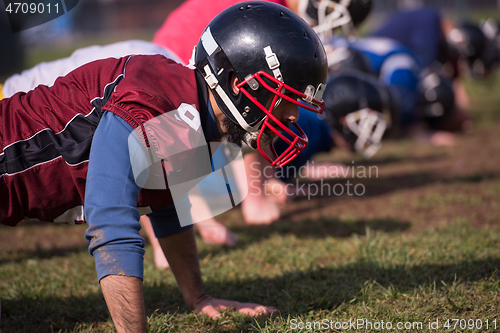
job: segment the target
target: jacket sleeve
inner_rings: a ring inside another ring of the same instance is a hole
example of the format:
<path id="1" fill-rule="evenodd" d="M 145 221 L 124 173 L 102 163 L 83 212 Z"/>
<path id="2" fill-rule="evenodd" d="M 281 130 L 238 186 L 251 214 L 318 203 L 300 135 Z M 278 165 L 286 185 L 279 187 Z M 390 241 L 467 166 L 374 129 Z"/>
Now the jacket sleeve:
<path id="1" fill-rule="evenodd" d="M 97 275 L 99 280 L 108 275 L 122 275 L 143 278 L 143 260 L 145 240 L 139 235 L 140 225 L 139 221 L 140 215 L 136 207 L 140 190 L 133 177 L 128 148 L 128 137 L 133 128 L 119 117 L 109 112 L 105 112 L 102 117 L 94 136 L 91 148 L 86 185 L 85 202 L 84 206 L 86 219 L 89 226 L 85 236 L 90 243 L 89 251 L 95 258 Z"/>

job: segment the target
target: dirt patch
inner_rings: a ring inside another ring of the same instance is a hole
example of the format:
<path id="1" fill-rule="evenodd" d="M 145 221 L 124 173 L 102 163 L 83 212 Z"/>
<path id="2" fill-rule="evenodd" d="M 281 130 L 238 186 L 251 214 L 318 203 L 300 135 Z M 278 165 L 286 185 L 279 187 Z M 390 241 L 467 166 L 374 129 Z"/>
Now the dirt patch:
<path id="1" fill-rule="evenodd" d="M 296 200 L 293 205 L 288 205 L 284 210 L 283 218 L 287 220 L 315 219 L 321 217 L 354 220 L 378 220 L 383 219 L 410 223 L 411 227 L 404 229 L 408 231 L 451 223 L 463 218 L 478 227 L 500 225 L 500 143 L 500 134 L 493 127 L 470 134 L 458 136 L 456 147 L 438 148 L 421 143 L 409 142 L 389 142 L 373 161 L 351 161 L 342 153 L 322 156 L 322 160 L 341 161 L 348 165 L 378 168 L 378 177 L 364 178 L 335 179 L 328 182 L 332 187 L 339 183 L 338 190 L 349 179 L 353 187 L 359 183 L 365 190 L 361 196 L 343 194 L 339 196 L 334 194 L 318 196 L 310 199 L 304 198 Z M 324 186 L 328 181 L 315 183 Z"/>

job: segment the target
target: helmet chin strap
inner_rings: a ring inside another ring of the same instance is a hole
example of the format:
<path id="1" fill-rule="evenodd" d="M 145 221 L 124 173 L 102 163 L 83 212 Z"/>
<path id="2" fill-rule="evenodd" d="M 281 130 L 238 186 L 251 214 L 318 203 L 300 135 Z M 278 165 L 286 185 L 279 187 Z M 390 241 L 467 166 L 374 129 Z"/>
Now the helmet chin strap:
<path id="1" fill-rule="evenodd" d="M 204 66 L 205 75 L 205 80 L 211 89 L 215 91 L 222 100 L 227 107 L 238 123 L 245 131 L 250 132 L 258 131 L 261 124 L 263 120 L 262 120 L 255 126 L 250 126 L 245 120 L 236 107 L 219 84 L 217 79 L 211 70 L 208 64 Z"/>
<path id="2" fill-rule="evenodd" d="M 247 145 L 253 149 L 257 149 L 258 147 L 257 143 L 259 132 L 255 131 L 257 132 L 247 132 L 245 135 L 244 140 Z M 268 145 L 271 141 L 269 136 L 267 134 L 263 133 L 262 132 L 261 139 L 261 145 L 264 146 Z"/>

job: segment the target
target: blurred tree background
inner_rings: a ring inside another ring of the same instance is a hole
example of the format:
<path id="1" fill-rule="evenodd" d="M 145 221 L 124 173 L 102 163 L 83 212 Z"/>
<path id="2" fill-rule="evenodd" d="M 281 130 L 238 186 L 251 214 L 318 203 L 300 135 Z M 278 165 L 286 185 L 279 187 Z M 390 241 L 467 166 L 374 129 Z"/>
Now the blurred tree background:
<path id="1" fill-rule="evenodd" d="M 129 39 L 151 40 L 169 13 L 181 4 L 184 0 L 146 0 L 79 0 L 75 7 L 64 15 L 54 20 L 18 33 L 12 33 L 10 25 L 19 26 L 23 22 L 9 22 L 3 0 L 0 4 L 0 82 L 10 75 L 19 72 L 25 68 L 29 68 L 43 61 L 48 61 L 68 56 L 77 48 L 98 44 L 102 45 Z M 429 5 L 439 8 L 445 16 L 455 22 L 466 20 L 478 21 L 491 17 L 500 22 L 500 0 L 374 0 L 374 8 L 369 18 L 362 27 L 361 33 L 368 31 L 377 26 L 384 18 L 395 10 L 423 5 Z"/>

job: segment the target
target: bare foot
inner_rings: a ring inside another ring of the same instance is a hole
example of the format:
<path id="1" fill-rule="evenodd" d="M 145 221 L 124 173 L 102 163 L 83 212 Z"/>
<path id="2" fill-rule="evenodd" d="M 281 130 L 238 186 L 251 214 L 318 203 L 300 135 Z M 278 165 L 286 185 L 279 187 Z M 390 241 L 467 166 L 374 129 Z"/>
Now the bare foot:
<path id="1" fill-rule="evenodd" d="M 154 248 L 154 260 L 156 268 L 161 270 L 169 268 L 169 264 L 164 254 L 162 249 L 161 248 L 157 249 Z"/>
<path id="2" fill-rule="evenodd" d="M 150 242 L 153 249 L 155 266 L 159 269 L 165 269 L 169 267 L 169 264 L 166 258 L 159 242 L 154 233 L 154 231 L 150 221 L 149 217 L 145 215 L 142 215 L 139 221 L 144 229 Z"/>
<path id="3" fill-rule="evenodd" d="M 432 132 L 429 139 L 430 143 L 434 146 L 454 146 L 455 144 L 455 135 L 449 132 L 443 131 L 437 131 L 433 133 Z"/>
<path id="4" fill-rule="evenodd" d="M 413 134 L 413 138 L 420 142 L 424 143 L 428 143 L 434 146 L 455 146 L 455 136 L 453 133 L 446 131 L 435 131 L 425 132 L 421 131 Z"/>
<path id="5" fill-rule="evenodd" d="M 233 247 L 237 245 L 237 235 L 232 232 L 222 224 L 218 222 L 214 219 L 209 219 L 196 223 L 195 226 L 199 233 L 202 239 L 208 244 L 227 245 L 225 246 Z"/>
<path id="6" fill-rule="evenodd" d="M 289 185 L 278 179 L 274 178 L 270 178 L 266 180 L 265 187 L 265 194 L 271 199 L 281 206 L 288 202 L 291 198 L 290 195 L 295 191 L 291 191 L 288 187 L 292 187 Z"/>
<path id="7" fill-rule="evenodd" d="M 272 200 L 265 196 L 256 196 L 248 195 L 242 202 L 242 212 L 244 219 L 247 224 L 257 225 L 270 224 L 275 221 L 279 219 L 280 215 L 280 209 L 278 204 L 276 201 Z"/>

